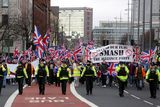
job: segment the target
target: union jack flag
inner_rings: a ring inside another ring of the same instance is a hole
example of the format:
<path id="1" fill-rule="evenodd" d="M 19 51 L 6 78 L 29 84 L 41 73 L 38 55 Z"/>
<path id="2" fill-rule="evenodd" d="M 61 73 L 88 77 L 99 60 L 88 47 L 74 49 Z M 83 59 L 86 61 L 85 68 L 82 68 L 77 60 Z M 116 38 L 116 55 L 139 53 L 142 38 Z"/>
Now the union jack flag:
<path id="1" fill-rule="evenodd" d="M 156 52 L 156 48 L 154 49 L 150 49 L 149 51 L 145 51 L 141 53 L 141 60 L 144 61 L 146 60 L 147 61 L 150 63 L 151 62 L 151 58 L 153 58 L 153 56 L 154 56 Z"/>
<path id="2" fill-rule="evenodd" d="M 41 47 L 41 49 L 43 49 L 44 51 L 44 47 L 42 35 L 41 35 L 36 26 L 35 27 L 33 37 L 33 41 L 34 45 Z"/>
<path id="3" fill-rule="evenodd" d="M 78 49 L 73 52 L 73 56 L 75 61 L 77 61 L 77 56 L 78 54 L 82 54 L 82 47 L 79 47 Z"/>
<path id="4" fill-rule="evenodd" d="M 35 46 L 36 44 L 36 55 L 37 57 L 42 58 L 44 53 L 44 49 L 45 51 L 44 47 L 42 35 L 41 35 L 36 26 L 35 27 L 35 32 L 34 30 L 33 41 Z"/>
<path id="5" fill-rule="evenodd" d="M 137 62 L 135 63 L 139 62 L 140 52 L 140 48 L 138 47 L 137 47 L 133 48 L 134 55 L 133 53 L 134 62 Z"/>
<path id="6" fill-rule="evenodd" d="M 14 57 L 18 57 L 19 55 L 19 50 L 16 48 L 18 47 L 16 47 L 13 54 Z"/>
<path id="7" fill-rule="evenodd" d="M 112 75 L 114 72 L 115 74 L 116 66 L 118 66 L 118 63 L 116 63 L 112 62 L 114 63 L 110 62 L 108 66 L 109 66 L 108 69 L 109 74 Z"/>
<path id="8" fill-rule="evenodd" d="M 48 46 L 50 35 L 49 34 L 50 30 L 48 30 L 43 38 L 43 44 L 46 49 Z"/>

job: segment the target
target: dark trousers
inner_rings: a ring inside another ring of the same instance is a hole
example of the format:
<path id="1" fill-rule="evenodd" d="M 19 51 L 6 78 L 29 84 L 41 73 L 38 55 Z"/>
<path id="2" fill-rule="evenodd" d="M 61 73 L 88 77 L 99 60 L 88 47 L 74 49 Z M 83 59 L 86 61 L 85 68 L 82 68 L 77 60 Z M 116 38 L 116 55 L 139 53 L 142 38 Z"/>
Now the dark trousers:
<path id="1" fill-rule="evenodd" d="M 17 78 L 18 86 L 19 94 L 21 95 L 23 92 L 23 84 L 24 78 L 23 77 L 21 78 Z"/>
<path id="2" fill-rule="evenodd" d="M 150 92 L 152 98 L 156 98 L 157 85 L 157 82 L 149 82 Z"/>
<path id="3" fill-rule="evenodd" d="M 59 87 L 60 87 L 60 79 L 59 78 L 55 76 L 55 85 Z"/>
<path id="4" fill-rule="evenodd" d="M 103 74 L 101 76 L 102 82 L 102 86 L 105 85 L 106 85 L 107 76 Z"/>
<path id="5" fill-rule="evenodd" d="M 3 84 L 3 78 L 4 77 L 0 76 L 0 93 L 1 95 L 1 91 Z"/>
<path id="6" fill-rule="evenodd" d="M 89 93 L 92 94 L 93 84 L 93 77 L 91 76 L 86 76 L 86 86 L 87 96 Z"/>
<path id="7" fill-rule="evenodd" d="M 124 96 L 124 93 L 123 95 L 125 87 L 126 83 L 127 82 L 124 82 L 118 79 L 119 87 L 119 93 L 120 97 Z"/>
<path id="8" fill-rule="evenodd" d="M 49 84 L 53 84 L 54 80 L 54 75 L 51 71 L 49 74 L 49 78 L 48 82 Z"/>
<path id="9" fill-rule="evenodd" d="M 40 94 L 44 95 L 45 89 L 45 77 L 38 77 L 38 81 L 39 89 L 39 94 Z"/>
<path id="10" fill-rule="evenodd" d="M 31 78 L 32 75 L 31 74 L 27 74 L 28 76 L 27 82 L 28 86 L 31 86 L 31 82 L 32 76 Z"/>
<path id="11" fill-rule="evenodd" d="M 143 85 L 143 80 L 141 79 L 137 79 L 136 81 L 136 85 L 137 89 L 141 90 Z"/>
<path id="12" fill-rule="evenodd" d="M 112 86 L 113 76 L 111 75 L 109 75 L 109 86 L 111 87 Z"/>
<path id="13" fill-rule="evenodd" d="M 65 95 L 66 94 L 67 82 L 69 80 L 63 79 L 65 80 L 61 80 L 61 84 L 62 94 Z"/>

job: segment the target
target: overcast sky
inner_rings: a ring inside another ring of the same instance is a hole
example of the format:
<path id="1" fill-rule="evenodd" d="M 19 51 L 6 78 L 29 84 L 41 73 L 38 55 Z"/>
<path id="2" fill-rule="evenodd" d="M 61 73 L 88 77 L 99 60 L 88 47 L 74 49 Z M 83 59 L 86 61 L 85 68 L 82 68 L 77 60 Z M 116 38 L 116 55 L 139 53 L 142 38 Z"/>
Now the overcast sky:
<path id="1" fill-rule="evenodd" d="M 115 19 L 113 18 L 118 17 L 119 19 L 120 15 L 120 11 L 122 14 L 121 13 L 122 17 L 122 21 L 127 20 L 127 11 L 124 10 L 128 8 L 128 0 L 51 0 L 51 4 L 52 6 L 69 7 L 89 7 L 93 8 L 93 26 L 97 26 L 98 25 L 100 20 L 115 21 Z M 131 3 L 131 0 L 130 1 Z"/>

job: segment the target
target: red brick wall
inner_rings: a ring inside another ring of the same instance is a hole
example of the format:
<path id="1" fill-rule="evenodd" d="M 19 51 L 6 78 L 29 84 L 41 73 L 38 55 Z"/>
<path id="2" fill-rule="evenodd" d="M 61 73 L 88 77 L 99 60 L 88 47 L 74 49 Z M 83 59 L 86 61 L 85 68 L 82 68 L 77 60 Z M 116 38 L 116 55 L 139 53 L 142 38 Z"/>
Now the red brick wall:
<path id="1" fill-rule="evenodd" d="M 50 12 L 46 10 L 50 10 L 50 0 L 34 0 L 34 13 L 33 11 L 34 19 L 34 26 L 35 24 L 38 28 L 41 34 L 44 35 L 49 27 L 51 26 L 49 26 L 50 20 L 49 22 L 50 18 L 49 19 L 50 15 Z"/>

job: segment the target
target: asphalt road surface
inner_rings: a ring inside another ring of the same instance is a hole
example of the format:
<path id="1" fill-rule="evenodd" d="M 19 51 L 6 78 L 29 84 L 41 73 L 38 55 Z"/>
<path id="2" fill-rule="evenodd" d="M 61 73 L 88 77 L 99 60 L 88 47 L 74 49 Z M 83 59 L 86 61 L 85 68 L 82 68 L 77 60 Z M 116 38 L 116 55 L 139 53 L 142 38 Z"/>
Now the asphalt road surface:
<path id="1" fill-rule="evenodd" d="M 145 87 L 141 91 L 136 89 L 135 87 L 131 87 L 129 86 L 127 87 L 125 92 L 124 97 L 119 97 L 118 90 L 117 86 L 103 88 L 100 86 L 98 86 L 94 85 L 93 95 L 86 95 L 86 92 L 85 85 L 81 85 L 80 87 L 76 88 L 77 92 L 84 97 L 95 104 L 100 107 L 160 107 L 160 92 L 158 89 L 157 94 L 157 98 L 155 99 L 151 99 L 150 97 L 149 88 L 147 84 L 145 84 Z"/>
<path id="2" fill-rule="evenodd" d="M 0 107 L 4 107 L 5 104 L 11 94 L 16 91 L 18 86 L 16 85 L 7 85 L 6 88 L 2 88 L 2 92 L 0 96 Z"/>

